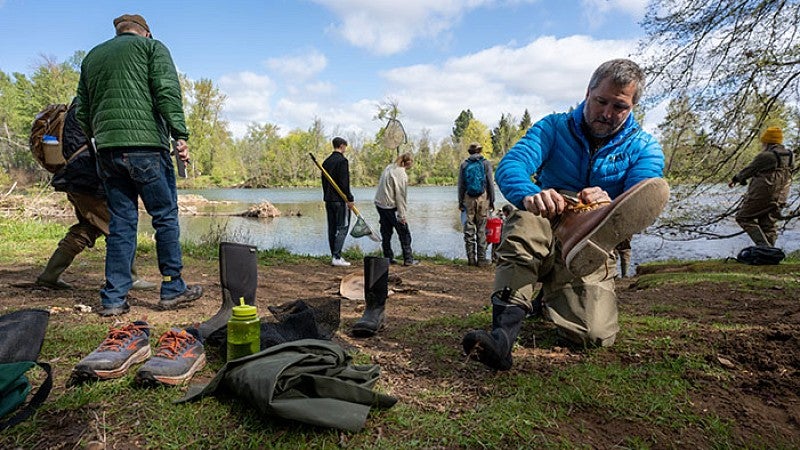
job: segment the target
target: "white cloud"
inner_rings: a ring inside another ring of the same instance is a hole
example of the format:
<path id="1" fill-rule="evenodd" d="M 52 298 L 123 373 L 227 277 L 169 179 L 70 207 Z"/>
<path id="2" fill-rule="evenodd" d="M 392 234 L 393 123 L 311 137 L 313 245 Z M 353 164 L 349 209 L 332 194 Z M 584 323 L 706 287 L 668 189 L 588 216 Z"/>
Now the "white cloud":
<path id="1" fill-rule="evenodd" d="M 418 131 L 423 127 L 431 129 L 433 136 L 447 136 L 453 122 L 461 110 L 470 109 L 476 117 L 490 127 L 495 126 L 501 114 L 510 113 L 519 119 L 527 107 L 534 120 L 550 112 L 563 110 L 583 99 L 591 73 L 603 61 L 628 55 L 634 47 L 634 42 L 609 40 L 597 41 L 585 36 L 574 36 L 562 39 L 542 37 L 521 48 L 497 46 L 472 54 L 450 59 L 439 65 L 420 65 L 392 69 L 382 74 L 389 84 L 389 96 L 397 99 L 408 131 Z"/>
<path id="2" fill-rule="evenodd" d="M 328 82 L 321 81 L 317 81 L 305 85 L 305 89 L 306 93 L 315 96 L 326 96 L 330 95 L 335 92 L 335 87 L 332 83 Z"/>
<path id="3" fill-rule="evenodd" d="M 224 81 L 223 90 L 231 97 L 225 110 L 234 130 L 244 130 L 248 122 L 269 122 L 279 125 L 283 134 L 295 128 L 307 129 L 317 117 L 324 123 L 327 133 L 348 133 L 373 135 L 384 125 L 372 119 L 377 111 L 377 105 L 388 99 L 396 100 L 402 113 L 401 119 L 409 136 L 418 136 L 422 129 L 430 129 L 432 139 L 439 140 L 450 135 L 454 120 L 462 110 L 470 109 L 478 120 L 493 128 L 503 113 L 511 113 L 518 121 L 526 108 L 535 121 L 548 113 L 564 111 L 584 98 L 590 75 L 599 64 L 609 59 L 628 56 L 635 48 L 635 41 L 613 40 L 595 40 L 587 36 L 578 35 L 564 38 L 541 37 L 521 47 L 508 45 L 491 47 L 477 52 L 448 59 L 439 64 L 419 64 L 389 69 L 375 75 L 383 80 L 386 89 L 376 97 L 343 102 L 331 83 L 312 80 L 307 83 L 277 89 L 269 78 L 251 74 Z"/>
<path id="4" fill-rule="evenodd" d="M 452 28 L 466 12 L 481 6 L 493 3 L 495 0 L 406 0 L 402 1 L 390 0 L 312 0 L 331 10 L 341 19 L 341 23 L 333 24 L 328 31 L 341 36 L 348 42 L 355 46 L 368 49 L 378 54 L 387 55 L 394 54 L 407 49 L 417 39 L 435 37 L 441 33 Z"/>
<path id="5" fill-rule="evenodd" d="M 222 76 L 219 81 L 219 90 L 227 96 L 224 111 L 225 118 L 229 121 L 232 133 L 236 136 L 244 135 L 247 125 L 252 122 L 261 123 L 269 121 L 271 112 L 270 103 L 276 90 L 274 82 L 267 75 L 259 75 L 252 72 L 241 72 Z"/>
<path id="6" fill-rule="evenodd" d="M 636 20 L 641 20 L 645 14 L 649 0 L 582 0 L 582 5 L 584 12 L 584 17 L 593 27 L 597 27 L 606 22 L 608 16 L 612 13 L 621 13 L 626 14 Z"/>
<path id="7" fill-rule="evenodd" d="M 326 68 L 328 62 L 325 55 L 315 50 L 306 53 L 308 54 L 278 58 L 271 58 L 266 61 L 266 66 L 270 69 L 281 74 L 287 79 L 298 81 L 310 79 Z"/>

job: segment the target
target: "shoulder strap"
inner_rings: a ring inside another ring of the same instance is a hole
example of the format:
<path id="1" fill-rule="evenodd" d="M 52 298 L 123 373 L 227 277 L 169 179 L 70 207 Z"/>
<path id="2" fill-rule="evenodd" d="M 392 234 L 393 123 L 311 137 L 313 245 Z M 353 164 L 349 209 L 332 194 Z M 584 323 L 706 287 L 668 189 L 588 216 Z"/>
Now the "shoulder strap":
<path id="1" fill-rule="evenodd" d="M 793 152 L 785 148 L 783 148 L 785 152 L 783 154 L 777 150 L 775 146 L 770 146 L 770 151 L 775 155 L 778 164 L 778 168 L 784 167 L 788 167 L 791 169 L 793 166 L 793 162 L 794 156 Z M 782 163 L 783 158 L 788 156 L 788 165 L 784 166 Z"/>
<path id="2" fill-rule="evenodd" d="M 52 388 L 52 370 L 50 364 L 42 362 L 35 362 L 48 374 L 45 380 L 33 396 L 28 404 L 23 407 L 15 414 L 5 421 L 0 422 L 0 431 L 1 431 L 16 425 L 23 421 L 32 415 L 39 406 L 44 403 Z"/>
<path id="3" fill-rule="evenodd" d="M 89 148 L 89 144 L 84 144 L 84 145 L 74 152 L 66 162 L 65 166 L 66 165 L 70 163 L 78 157 L 81 153 L 85 151 Z"/>

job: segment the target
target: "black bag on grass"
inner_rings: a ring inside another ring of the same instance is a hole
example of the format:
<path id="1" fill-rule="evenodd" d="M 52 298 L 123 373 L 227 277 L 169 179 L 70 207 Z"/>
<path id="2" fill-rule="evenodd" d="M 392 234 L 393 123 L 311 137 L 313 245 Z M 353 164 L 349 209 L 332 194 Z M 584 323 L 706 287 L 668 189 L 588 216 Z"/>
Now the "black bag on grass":
<path id="1" fill-rule="evenodd" d="M 50 364 L 37 361 L 43 342 L 49 317 L 49 311 L 32 309 L 13 312 L 0 317 L 0 420 L 0 431 L 11 427 L 30 417 L 48 396 L 52 387 L 52 376 Z M 32 388 L 26 373 L 37 364 L 48 375 L 26 406 L 22 406 Z"/>
<path id="2" fill-rule="evenodd" d="M 785 253 L 780 248 L 765 246 L 750 246 L 741 250 L 737 255 L 736 260 L 741 263 L 752 265 L 778 265 L 785 257 Z"/>

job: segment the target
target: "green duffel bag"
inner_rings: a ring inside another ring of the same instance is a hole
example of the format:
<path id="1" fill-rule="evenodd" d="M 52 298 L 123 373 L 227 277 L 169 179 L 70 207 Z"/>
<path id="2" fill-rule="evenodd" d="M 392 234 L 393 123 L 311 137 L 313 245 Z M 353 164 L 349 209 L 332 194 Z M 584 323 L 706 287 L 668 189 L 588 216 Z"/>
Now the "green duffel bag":
<path id="1" fill-rule="evenodd" d="M 52 387 L 52 372 L 49 364 L 37 361 L 45 335 L 49 313 L 43 310 L 22 310 L 0 316 L 0 431 L 15 425 L 30 417 L 47 398 Z M 28 403 L 24 404 L 32 389 L 27 373 L 33 366 L 39 366 L 48 374 Z"/>

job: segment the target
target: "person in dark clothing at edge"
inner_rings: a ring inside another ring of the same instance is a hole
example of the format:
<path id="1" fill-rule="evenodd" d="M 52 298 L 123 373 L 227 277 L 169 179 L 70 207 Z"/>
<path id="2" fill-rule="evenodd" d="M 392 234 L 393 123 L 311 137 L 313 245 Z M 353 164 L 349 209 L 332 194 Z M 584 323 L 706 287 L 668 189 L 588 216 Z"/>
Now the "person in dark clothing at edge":
<path id="1" fill-rule="evenodd" d="M 662 177 L 664 158 L 661 147 L 653 137 L 641 129 L 631 113 L 641 96 L 645 85 L 645 75 L 638 65 L 628 59 L 616 59 L 601 64 L 591 77 L 584 101 L 573 111 L 548 115 L 535 123 L 498 164 L 495 179 L 504 197 L 518 208 L 508 217 L 497 253 L 498 257 L 492 297 L 492 331 L 472 330 L 462 340 L 463 352 L 494 370 L 509 370 L 512 366 L 512 349 L 526 315 L 533 310 L 535 283 L 542 282 L 544 317 L 554 323 L 560 336 L 574 345 L 611 346 L 619 329 L 614 277 L 615 269 L 614 246 L 652 224 L 666 205 L 670 190 Z"/>
<path id="2" fill-rule="evenodd" d="M 729 187 L 739 184 L 746 185 L 749 178 L 751 180 L 741 206 L 736 215 L 736 221 L 757 246 L 765 246 L 774 247 L 778 234 L 777 221 L 781 215 L 781 210 L 786 204 L 790 188 L 793 162 L 793 153 L 783 146 L 783 136 L 782 129 L 778 127 L 768 127 L 760 138 L 762 145 L 762 151 L 757 154 L 751 163 L 732 178 Z"/>
<path id="3" fill-rule="evenodd" d="M 63 133 L 63 156 L 67 162 L 65 166 L 53 175 L 51 183 L 56 191 L 65 192 L 68 200 L 73 206 L 78 223 L 72 225 L 53 253 L 43 271 L 36 279 L 36 284 L 54 289 L 72 289 L 73 286 L 61 279 L 61 275 L 71 264 L 76 256 L 87 247 L 92 248 L 100 236 L 108 236 L 110 216 L 102 183 L 97 174 L 95 154 L 88 148 L 90 144 L 75 117 L 74 99 L 65 115 Z M 131 289 L 138 290 L 155 289 L 155 284 L 139 278 L 134 263 L 131 267 L 132 285 Z"/>
<path id="4" fill-rule="evenodd" d="M 105 274 L 106 282 L 100 293 L 103 308 L 98 313 L 104 316 L 120 315 L 130 311 L 127 295 L 132 284 L 131 269 L 136 247 L 138 220 L 138 197 L 152 217 L 159 269 L 162 275 L 159 308 L 172 309 L 193 301 L 202 296 L 203 288 L 197 285 L 187 285 L 181 276 L 183 266 L 179 235 L 176 177 L 170 154 L 170 135 L 177 141 L 176 152 L 182 160 L 189 161 L 189 151 L 186 141 L 189 136 L 185 123 L 180 85 L 174 63 L 167 47 L 158 40 L 153 39 L 146 21 L 139 15 L 126 14 L 114 20 L 116 36 L 92 49 L 83 60 L 77 93 L 76 117 L 87 136 L 95 140 L 99 172 L 104 184 L 111 217 L 107 242 Z"/>
<path id="5" fill-rule="evenodd" d="M 340 137 L 336 137 L 332 140 L 333 152 L 323 161 L 322 166 L 347 198 L 347 202 L 338 194 L 326 177 L 322 176 L 323 197 L 326 209 L 328 236 L 329 245 L 332 258 L 331 265 L 339 267 L 346 267 L 352 265 L 341 256 L 341 254 L 350 224 L 351 210 L 354 199 L 350 189 L 349 163 L 344 154 L 348 145 L 347 141 Z"/>

